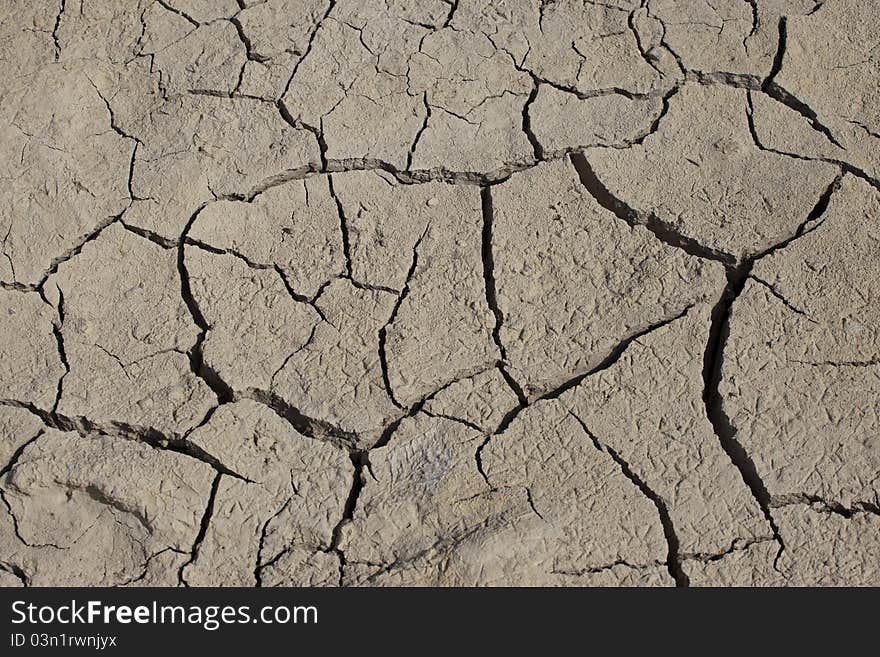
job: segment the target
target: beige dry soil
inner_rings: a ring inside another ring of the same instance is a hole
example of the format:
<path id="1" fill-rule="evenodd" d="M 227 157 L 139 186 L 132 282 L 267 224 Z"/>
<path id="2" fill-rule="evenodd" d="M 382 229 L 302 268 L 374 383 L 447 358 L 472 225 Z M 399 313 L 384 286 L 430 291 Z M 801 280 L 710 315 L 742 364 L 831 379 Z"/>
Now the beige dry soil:
<path id="1" fill-rule="evenodd" d="M 866 0 L 3 0 L 0 9 L 0 584 L 9 586 L 546 585 L 577 586 L 880 585 L 880 1 Z"/>

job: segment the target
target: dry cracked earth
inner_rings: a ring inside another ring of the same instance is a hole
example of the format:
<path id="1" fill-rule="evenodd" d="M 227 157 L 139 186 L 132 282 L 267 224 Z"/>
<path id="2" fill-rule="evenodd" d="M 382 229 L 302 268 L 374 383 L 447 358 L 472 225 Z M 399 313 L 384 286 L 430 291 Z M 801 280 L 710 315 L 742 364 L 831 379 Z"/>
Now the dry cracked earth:
<path id="1" fill-rule="evenodd" d="M 0 9 L 0 236 L 0 468 L 0 583 L 7 585 L 566 585 L 879 585 L 880 572 L 880 2 L 796 0 L 265 0 L 4 0 Z"/>

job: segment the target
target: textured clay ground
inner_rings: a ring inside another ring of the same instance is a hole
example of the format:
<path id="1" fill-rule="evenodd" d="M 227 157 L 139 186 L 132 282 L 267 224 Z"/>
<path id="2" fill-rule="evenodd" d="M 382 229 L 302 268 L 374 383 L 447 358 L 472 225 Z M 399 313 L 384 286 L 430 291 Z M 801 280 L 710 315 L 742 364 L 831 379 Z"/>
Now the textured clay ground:
<path id="1" fill-rule="evenodd" d="M 0 9 L 0 236 L 0 498 L 0 583 L 7 585 L 879 585 L 880 568 L 880 2 L 798 0 L 266 0 L 4 0 Z"/>

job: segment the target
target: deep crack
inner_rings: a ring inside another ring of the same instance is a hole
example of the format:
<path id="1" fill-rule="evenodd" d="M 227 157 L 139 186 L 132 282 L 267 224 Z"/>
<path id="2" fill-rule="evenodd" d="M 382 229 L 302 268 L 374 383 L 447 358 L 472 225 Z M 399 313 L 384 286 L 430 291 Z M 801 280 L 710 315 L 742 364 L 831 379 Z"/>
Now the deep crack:
<path id="1" fill-rule="evenodd" d="M 184 576 L 184 572 L 187 567 L 195 563 L 198 558 L 200 549 L 208 530 L 212 516 L 217 493 L 223 474 L 217 473 L 212 483 L 207 503 L 200 524 L 198 532 L 192 546 L 190 553 L 190 559 L 180 566 L 178 573 L 178 584 L 188 587 L 190 586 Z"/>
<path id="2" fill-rule="evenodd" d="M 652 490 L 643 479 L 636 474 L 628 463 L 614 450 L 609 446 L 601 443 L 576 413 L 570 412 L 571 416 L 576 420 L 598 451 L 608 454 L 618 466 L 623 475 L 633 483 L 645 497 L 651 501 L 657 510 L 668 548 L 666 565 L 670 575 L 675 582 L 677 587 L 688 587 L 690 582 L 681 565 L 680 544 L 666 504 L 659 494 Z"/>

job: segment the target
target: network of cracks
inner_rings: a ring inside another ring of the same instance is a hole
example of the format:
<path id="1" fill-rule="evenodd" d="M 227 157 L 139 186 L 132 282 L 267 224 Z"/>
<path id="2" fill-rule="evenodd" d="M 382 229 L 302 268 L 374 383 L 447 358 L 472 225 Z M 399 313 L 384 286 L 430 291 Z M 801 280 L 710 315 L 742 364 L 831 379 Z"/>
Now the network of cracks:
<path id="1" fill-rule="evenodd" d="M 880 302 L 880 85 L 875 4 L 786 0 L 446 1 L 55 0 L 12 3 L 0 23 L 2 166 L 0 290 L 0 585 L 564 585 L 852 585 L 880 583 Z"/>

